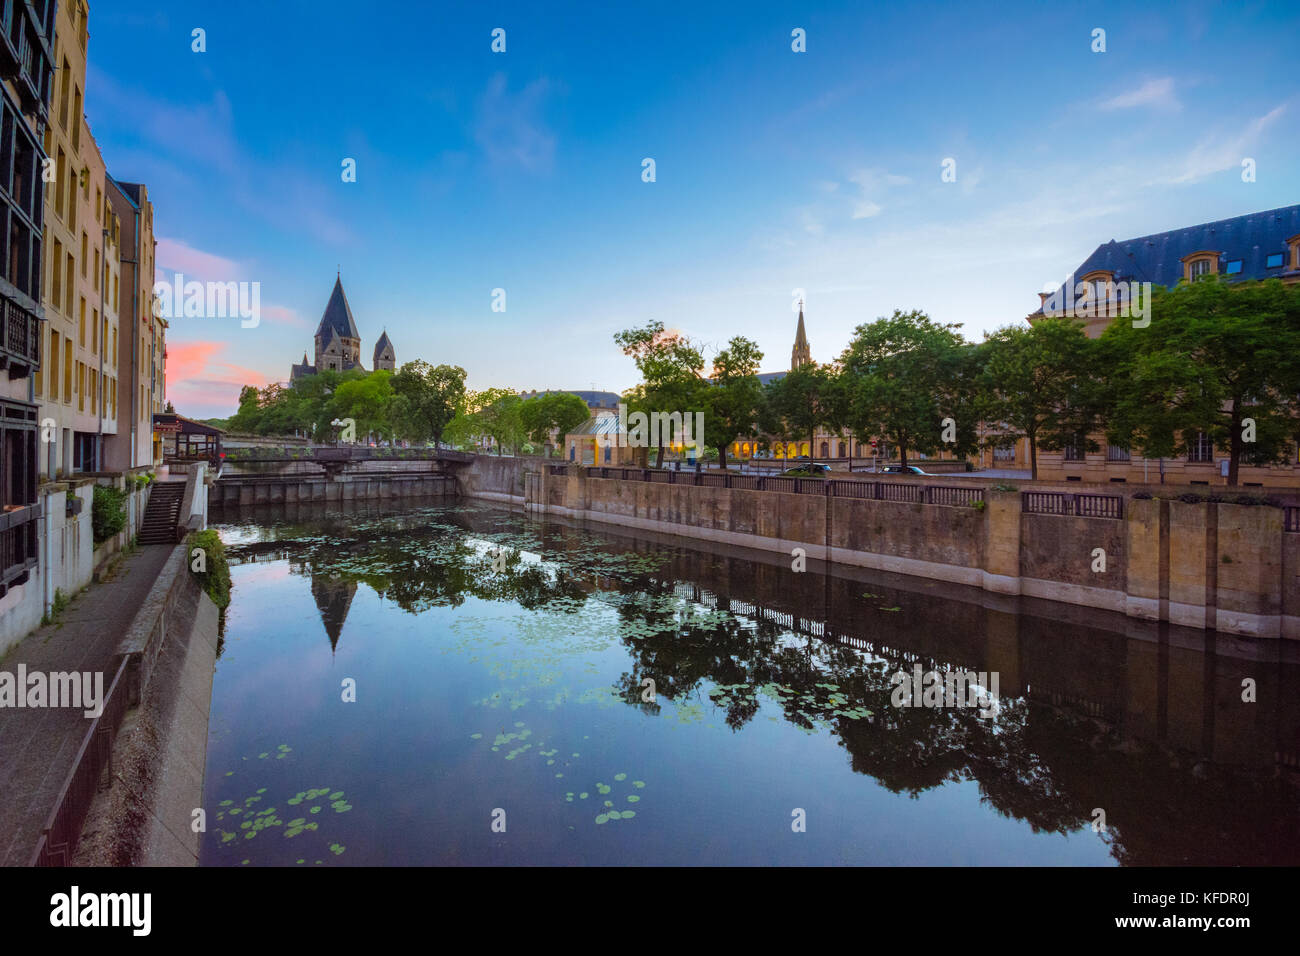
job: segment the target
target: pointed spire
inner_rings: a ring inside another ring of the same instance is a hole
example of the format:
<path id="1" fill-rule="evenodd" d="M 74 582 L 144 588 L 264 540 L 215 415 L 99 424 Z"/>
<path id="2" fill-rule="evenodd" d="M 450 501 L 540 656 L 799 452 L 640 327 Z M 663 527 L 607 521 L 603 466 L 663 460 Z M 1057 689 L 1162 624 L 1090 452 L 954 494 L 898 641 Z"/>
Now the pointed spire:
<path id="1" fill-rule="evenodd" d="M 331 329 L 341 337 L 359 339 L 359 334 L 344 292 L 341 283 L 341 275 L 338 275 L 333 289 L 316 334 L 321 337 L 325 336 L 327 328 Z"/>
<path id="2" fill-rule="evenodd" d="M 799 311 L 797 328 L 795 340 L 792 350 L 791 366 L 792 370 L 802 365 L 812 363 L 810 349 L 806 334 L 803 310 L 803 302 L 802 297 L 799 301 Z"/>

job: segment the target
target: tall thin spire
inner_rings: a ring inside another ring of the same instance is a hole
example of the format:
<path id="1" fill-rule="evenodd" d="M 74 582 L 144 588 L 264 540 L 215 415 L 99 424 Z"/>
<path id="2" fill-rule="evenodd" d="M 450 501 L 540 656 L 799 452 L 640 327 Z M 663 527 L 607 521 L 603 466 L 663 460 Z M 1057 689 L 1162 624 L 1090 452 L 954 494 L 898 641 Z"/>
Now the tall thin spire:
<path id="1" fill-rule="evenodd" d="M 791 370 L 812 362 L 809 346 L 806 334 L 803 310 L 803 301 L 801 297 L 799 304 L 798 322 L 795 340 L 792 350 Z"/>

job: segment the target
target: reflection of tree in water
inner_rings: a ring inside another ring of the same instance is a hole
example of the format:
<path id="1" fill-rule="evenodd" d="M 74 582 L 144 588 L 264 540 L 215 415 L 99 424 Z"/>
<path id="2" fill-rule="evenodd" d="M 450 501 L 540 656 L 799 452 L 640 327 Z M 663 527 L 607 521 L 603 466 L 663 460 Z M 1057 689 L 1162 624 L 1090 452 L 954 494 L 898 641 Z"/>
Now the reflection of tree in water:
<path id="1" fill-rule="evenodd" d="M 654 679 L 656 695 L 674 703 L 710 698 L 735 732 L 755 718 L 764 697 L 790 723 L 805 729 L 827 725 L 848 754 L 850 766 L 892 792 L 913 795 L 953 782 L 978 782 L 983 801 L 1002 816 L 1026 822 L 1036 832 L 1071 833 L 1091 824 L 1096 807 L 1105 809 L 1111 853 L 1124 864 L 1296 862 L 1296 794 L 1281 781 L 1214 772 L 1201 780 L 1190 773 L 1191 760 L 1154 745 L 1143 748 L 1101 721 L 1061 708 L 1005 698 L 997 718 L 983 718 L 972 708 L 893 707 L 891 674 L 912 664 L 887 652 L 883 661 L 844 645 L 791 634 L 790 629 L 767 619 L 712 610 L 677 594 L 678 583 L 722 575 L 749 600 L 789 606 L 807 601 L 819 576 L 808 574 L 798 594 L 774 594 L 763 569 L 695 554 L 684 567 L 656 575 L 639 559 L 687 553 L 637 542 L 631 545 L 553 525 L 536 528 L 509 514 L 475 515 L 443 510 L 355 523 L 345 518 L 279 531 L 297 573 L 307 573 L 332 647 L 336 643 L 357 585 L 362 582 L 408 613 L 460 605 L 469 597 L 559 612 L 576 612 L 591 594 L 614 607 L 631 664 L 614 688 L 623 702 L 657 716 L 660 704 L 642 701 L 644 679 Z M 967 626 L 961 635 L 967 646 L 978 646 L 981 633 Z M 497 570 L 494 549 L 505 549 L 505 570 Z M 845 709 L 865 708 L 871 716 L 846 716 Z M 542 556 L 542 562 L 524 559 L 523 551 Z"/>
<path id="2" fill-rule="evenodd" d="M 852 648 L 808 638 L 792 638 L 787 629 L 763 619 L 710 620 L 707 626 L 692 626 L 692 601 L 674 598 L 674 581 L 648 582 L 637 595 L 624 594 L 619 610 L 623 641 L 633 662 L 615 689 L 627 703 L 658 712 L 641 701 L 642 679 L 653 678 L 658 696 L 679 703 L 700 696 L 704 684 L 751 689 L 714 698 L 728 725 L 737 731 L 759 712 L 756 689 L 778 686 L 789 692 L 765 694 L 795 726 L 829 725 L 847 752 L 853 771 L 869 775 L 892 792 L 913 795 L 953 782 L 977 781 L 983 801 L 1004 817 L 1025 821 L 1035 832 L 1070 833 L 1092 824 L 1094 807 L 1105 810 L 1111 853 L 1123 864 L 1295 862 L 1297 795 L 1281 781 L 1222 771 L 1203 781 L 1189 775 L 1190 764 L 1155 746 L 1139 756 L 1129 752 L 1135 746 L 1095 720 L 1027 701 L 1003 699 L 997 716 L 984 719 L 976 708 L 893 707 L 891 675 L 900 669 L 911 673 L 911 662 L 874 659 Z M 865 717 L 844 716 L 844 698 L 872 713 Z"/>

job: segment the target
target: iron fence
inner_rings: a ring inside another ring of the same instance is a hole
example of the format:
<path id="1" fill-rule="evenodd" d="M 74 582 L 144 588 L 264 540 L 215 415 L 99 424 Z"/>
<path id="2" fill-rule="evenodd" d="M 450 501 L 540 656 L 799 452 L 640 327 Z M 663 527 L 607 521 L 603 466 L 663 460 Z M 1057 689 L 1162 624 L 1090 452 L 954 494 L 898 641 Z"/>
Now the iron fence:
<path id="1" fill-rule="evenodd" d="M 1028 492 L 1022 492 L 1022 509 L 1027 513 L 1119 519 L 1123 517 L 1123 497 L 1108 495 L 1078 494 L 1055 492 Z"/>
<path id="2" fill-rule="evenodd" d="M 42 867 L 69 866 L 74 856 L 85 820 L 95 796 L 105 778 L 111 782 L 112 768 L 112 748 L 128 705 L 128 657 L 122 656 L 106 696 L 102 713 L 92 721 L 74 759 L 74 763 L 56 799 L 29 864 Z"/>

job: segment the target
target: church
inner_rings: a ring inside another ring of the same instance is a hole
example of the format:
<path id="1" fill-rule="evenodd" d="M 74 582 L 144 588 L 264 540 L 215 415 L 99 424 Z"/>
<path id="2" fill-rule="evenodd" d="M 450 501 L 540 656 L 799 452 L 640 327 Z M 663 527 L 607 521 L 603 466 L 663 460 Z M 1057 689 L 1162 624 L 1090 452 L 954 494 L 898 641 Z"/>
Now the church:
<path id="1" fill-rule="evenodd" d="M 326 370 L 346 371 L 354 369 L 367 371 L 361 363 L 361 339 L 341 283 L 341 274 L 336 282 L 314 337 L 314 363 L 308 363 L 306 352 L 301 363 L 291 365 L 290 383 L 302 377 Z M 373 369 L 395 371 L 395 350 L 385 330 L 375 344 L 372 360 Z"/>

